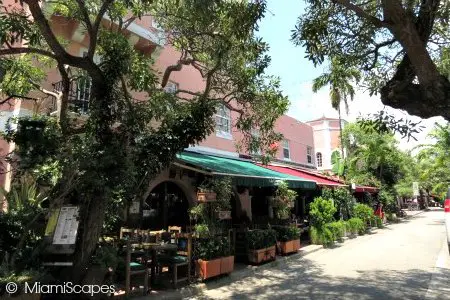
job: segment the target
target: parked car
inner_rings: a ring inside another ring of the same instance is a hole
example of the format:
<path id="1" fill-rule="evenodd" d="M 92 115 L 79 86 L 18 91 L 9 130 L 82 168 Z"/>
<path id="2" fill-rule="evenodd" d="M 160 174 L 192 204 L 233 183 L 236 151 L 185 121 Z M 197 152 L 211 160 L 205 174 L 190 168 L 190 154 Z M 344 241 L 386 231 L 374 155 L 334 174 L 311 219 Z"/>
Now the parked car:
<path id="1" fill-rule="evenodd" d="M 450 255 L 450 188 L 449 186 L 447 193 L 444 205 L 445 219 L 446 226 L 447 238 L 449 253 Z"/>

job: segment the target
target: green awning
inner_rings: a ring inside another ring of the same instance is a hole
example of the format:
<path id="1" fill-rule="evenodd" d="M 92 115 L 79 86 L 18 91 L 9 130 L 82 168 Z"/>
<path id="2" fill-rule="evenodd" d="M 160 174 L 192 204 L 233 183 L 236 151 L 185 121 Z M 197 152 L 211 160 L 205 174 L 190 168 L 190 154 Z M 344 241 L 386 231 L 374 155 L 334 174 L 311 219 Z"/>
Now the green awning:
<path id="1" fill-rule="evenodd" d="M 228 158 L 185 151 L 176 155 L 179 161 L 178 165 L 190 168 L 200 167 L 202 172 L 210 175 L 221 176 L 229 176 L 233 178 L 233 182 L 237 185 L 248 186 L 257 186 L 261 187 L 276 186 L 278 182 L 283 180 L 288 182 L 289 187 L 294 188 L 311 189 L 315 189 L 316 183 L 312 181 L 299 177 L 285 174 L 261 167 L 251 162 L 237 159 Z"/>

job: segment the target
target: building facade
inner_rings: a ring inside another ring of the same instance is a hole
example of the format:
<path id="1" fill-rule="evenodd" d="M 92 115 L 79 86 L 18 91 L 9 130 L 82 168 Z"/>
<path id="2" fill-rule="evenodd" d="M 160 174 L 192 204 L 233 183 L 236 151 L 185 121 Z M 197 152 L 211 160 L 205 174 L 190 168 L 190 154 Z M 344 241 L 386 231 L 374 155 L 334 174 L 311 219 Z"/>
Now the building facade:
<path id="1" fill-rule="evenodd" d="M 307 168 L 315 168 L 315 156 L 313 127 L 285 115 L 278 119 L 275 126 L 276 131 L 284 134 L 284 140 L 279 143 L 276 161 L 292 164 Z M 166 44 L 163 32 L 154 21 L 151 16 L 146 16 L 133 22 L 124 33 L 130 43 L 144 54 L 152 57 L 156 63 L 152 67 L 156 72 L 161 73 L 169 66 L 176 64 L 180 56 L 173 46 Z M 185 150 L 234 158 L 249 157 L 249 153 L 240 153 L 235 145 L 243 138 L 242 133 L 237 130 L 236 125 L 238 114 L 223 106 L 219 106 L 215 115 L 216 131 L 198 145 L 193 145 Z M 52 31 L 57 35 L 68 41 L 67 50 L 71 55 L 83 56 L 89 47 L 89 39 L 81 25 L 73 21 L 54 14 L 51 18 Z M 17 99 L 0 107 L 0 124 L 3 128 L 10 117 L 30 115 L 34 113 L 56 112 L 55 100 L 50 97 L 45 97 L 40 103 Z M 161 189 L 162 185 L 175 184 L 182 191 L 190 206 L 195 197 L 195 188 L 186 172 L 176 171 L 175 177 L 170 170 L 166 170 L 157 177 L 150 185 L 146 197 L 156 197 L 156 190 Z M 205 83 L 198 71 L 193 66 L 183 66 L 182 71 L 172 72 L 169 82 L 166 87 L 166 92 L 173 92 L 179 89 L 193 91 L 200 91 L 204 89 Z M 88 114 L 88 108 L 90 93 L 90 81 L 79 81 L 73 83 L 70 99 L 72 107 L 82 114 Z M 61 77 L 56 69 L 48 69 L 47 80 L 42 86 L 49 90 L 57 90 Z M 247 189 L 239 193 L 241 211 L 246 209 L 251 217 L 251 197 Z M 8 189 L 10 185 L 11 177 L 10 166 L 5 164 L 0 184 Z M 14 145 L 9 144 L 1 140 L 1 155 L 5 156 L 14 149 Z M 144 100 L 146 95 L 134 93 L 134 98 Z M 44 96 L 37 92 L 29 96 L 38 98 Z M 102 22 L 107 26 L 110 22 L 106 16 Z M 16 4 L 11 0 L 12 5 Z"/>
<path id="2" fill-rule="evenodd" d="M 314 120 L 306 122 L 307 124 L 311 126 L 313 130 L 314 140 L 315 156 L 316 166 L 318 170 L 325 171 L 330 171 L 332 168 L 331 154 L 336 150 L 341 152 L 340 139 L 340 130 L 339 119 L 333 118 L 328 118 L 324 117 Z M 341 119 L 341 124 L 342 130 L 347 123 L 347 121 Z M 343 154 L 345 157 L 345 148 Z"/>

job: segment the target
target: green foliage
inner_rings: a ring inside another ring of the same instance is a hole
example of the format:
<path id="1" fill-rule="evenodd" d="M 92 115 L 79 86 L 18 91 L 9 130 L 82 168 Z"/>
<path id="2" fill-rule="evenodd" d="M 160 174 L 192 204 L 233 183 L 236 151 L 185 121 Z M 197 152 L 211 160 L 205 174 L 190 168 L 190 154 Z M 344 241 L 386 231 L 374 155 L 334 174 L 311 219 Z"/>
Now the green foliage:
<path id="1" fill-rule="evenodd" d="M 383 220 L 378 216 L 374 216 L 374 220 L 377 227 L 378 228 L 383 228 Z"/>
<path id="2" fill-rule="evenodd" d="M 374 131 L 368 131 L 364 129 L 357 122 L 346 126 L 342 133 L 344 146 L 348 151 L 348 166 L 347 179 L 358 184 L 377 186 L 384 185 L 392 186 L 407 174 L 403 163 L 405 159 L 406 154 L 399 150 L 397 145 L 398 143 L 392 133 L 381 133 Z"/>
<path id="3" fill-rule="evenodd" d="M 310 205 L 310 212 L 311 224 L 318 228 L 320 228 L 326 224 L 332 222 L 334 219 L 334 214 L 336 213 L 336 209 L 333 204 L 331 200 L 325 199 L 321 197 L 316 197 Z"/>
<path id="4" fill-rule="evenodd" d="M 354 208 L 356 201 L 355 199 L 348 189 L 348 188 L 341 187 L 336 189 L 324 188 L 322 191 L 322 197 L 326 199 L 332 199 L 336 207 L 339 214 L 342 219 L 346 220 L 352 217 Z"/>
<path id="5" fill-rule="evenodd" d="M 332 222 L 325 225 L 333 234 L 334 240 L 342 240 L 343 236 L 344 237 L 346 229 L 346 224 L 343 222 L 345 221 L 334 221 L 336 222 Z"/>
<path id="6" fill-rule="evenodd" d="M 200 239 L 198 240 L 194 249 L 194 253 L 195 257 L 204 260 L 210 260 L 230 255 L 230 243 L 228 238 L 222 237 L 213 237 L 206 239 Z"/>
<path id="7" fill-rule="evenodd" d="M 114 247 L 110 245 L 100 245 L 96 250 L 92 258 L 91 262 L 96 265 L 100 266 L 106 270 L 109 268 L 116 269 L 118 265 L 118 254 L 117 247 Z"/>
<path id="8" fill-rule="evenodd" d="M 291 209 L 294 205 L 294 202 L 296 198 L 297 194 L 295 191 L 289 189 L 287 182 L 283 181 L 278 184 L 276 193 L 271 204 L 275 211 L 275 214 L 278 219 L 285 219 L 289 218 L 290 213 Z"/>
<path id="9" fill-rule="evenodd" d="M 405 43 L 407 39 L 402 33 L 401 29 L 407 23 L 413 26 L 415 21 L 431 13 L 436 17 L 423 27 L 412 28 L 410 33 L 421 37 L 423 44 L 417 53 L 426 53 L 428 68 L 435 70 L 436 66 L 441 66 L 441 75 L 446 78 L 448 62 L 448 49 L 450 45 L 446 38 L 450 26 L 447 22 L 449 9 L 448 5 L 435 5 L 431 2 L 425 4 L 419 1 L 403 1 L 394 8 L 391 1 L 382 2 L 373 0 L 340 1 L 324 0 L 308 0 L 304 9 L 292 33 L 292 41 L 305 49 L 306 56 L 316 67 L 326 62 L 332 64 L 333 69 L 344 70 L 340 72 L 334 72 L 339 79 L 338 74 L 344 79 L 348 70 L 356 70 L 361 78 L 360 84 L 369 91 L 370 95 L 380 93 L 384 103 L 395 108 L 406 109 L 409 113 L 427 117 L 442 115 L 448 116 L 446 111 L 439 111 L 441 107 L 446 107 L 445 97 L 436 101 L 436 109 L 420 106 L 419 102 L 428 103 L 425 99 L 420 97 L 414 98 L 408 97 L 408 92 L 415 87 L 419 91 L 424 91 L 425 87 L 422 83 L 421 72 L 408 73 L 407 70 L 417 69 L 422 61 L 416 53 L 404 54 L 408 47 Z M 427 45 L 435 39 L 441 39 L 446 40 L 438 51 Z M 404 88 L 399 90 L 393 82 L 400 82 L 404 83 Z M 414 82 L 417 75 L 420 85 Z M 418 59 L 410 59 L 413 54 Z M 429 34 L 421 36 L 424 32 Z M 328 72 L 321 76 L 327 76 Z"/>
<path id="10" fill-rule="evenodd" d="M 272 229 L 266 229 L 264 230 L 260 229 L 256 229 L 258 230 L 253 230 L 247 231 L 246 237 L 248 248 L 248 249 L 255 250 L 266 248 L 273 246 L 276 244 L 276 232 Z"/>
<path id="11" fill-rule="evenodd" d="M 365 222 L 361 219 L 357 217 L 355 217 L 350 219 L 346 222 L 348 222 L 348 226 L 352 234 L 358 234 L 362 235 L 365 234 L 366 230 L 366 226 Z"/>
<path id="12" fill-rule="evenodd" d="M 385 187 L 384 187 L 382 188 L 381 188 L 378 194 L 378 198 L 380 202 L 381 202 L 383 206 L 383 210 L 386 212 L 392 213 L 396 213 L 397 211 L 397 201 L 395 196 L 394 191 L 390 190 Z M 411 184 L 411 188 L 412 190 L 412 186 Z"/>
<path id="13" fill-rule="evenodd" d="M 195 231 L 200 237 L 204 237 L 220 233 L 220 223 L 217 217 L 217 212 L 231 209 L 231 198 L 233 194 L 231 178 L 227 177 L 208 179 L 202 183 L 198 189 L 212 191 L 216 193 L 216 201 L 205 203 L 198 203 L 190 209 L 189 214 L 191 219 L 197 222 L 195 226 Z"/>
<path id="14" fill-rule="evenodd" d="M 355 205 L 354 212 L 355 217 L 360 219 L 367 223 L 373 219 L 374 213 L 373 209 L 369 206 L 365 204 L 364 204 L 359 203 Z"/>
<path id="15" fill-rule="evenodd" d="M 276 234 L 277 241 L 285 242 L 298 239 L 300 238 L 300 229 L 295 226 L 274 226 L 273 229 L 275 230 Z"/>
<path id="16" fill-rule="evenodd" d="M 1 190 L 2 197 L 5 197 L 9 204 L 9 209 L 8 213 L 0 213 L 0 244 L 0 264 L 4 262 L 12 272 L 19 271 L 25 268 L 37 267 L 36 253 L 35 251 L 45 230 L 43 221 L 46 210 L 40 206 L 45 199 L 46 201 L 46 196 L 40 193 L 36 184 L 32 179 L 23 179 L 13 185 L 10 192 L 6 192 L 5 190 Z"/>
<path id="17" fill-rule="evenodd" d="M 332 172 L 337 175 L 339 176 L 343 176 L 345 173 L 345 159 L 341 157 L 340 151 L 336 150 L 334 150 L 331 156 Z"/>
<path id="18" fill-rule="evenodd" d="M 320 244 L 326 247 L 333 245 L 335 238 L 334 234 L 330 229 L 328 226 L 317 227 L 315 226 L 311 226 L 310 229 L 310 237 L 313 244 Z"/>

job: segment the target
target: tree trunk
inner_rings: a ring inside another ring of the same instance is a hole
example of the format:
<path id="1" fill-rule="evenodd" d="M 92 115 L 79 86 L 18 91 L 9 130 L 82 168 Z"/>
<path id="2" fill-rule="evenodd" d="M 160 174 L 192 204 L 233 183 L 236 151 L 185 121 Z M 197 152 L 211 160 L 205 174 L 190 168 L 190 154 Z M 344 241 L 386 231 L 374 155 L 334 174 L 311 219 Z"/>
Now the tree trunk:
<path id="1" fill-rule="evenodd" d="M 339 122 L 340 136 L 340 140 L 341 156 L 343 160 L 344 158 L 344 148 L 343 143 L 342 128 L 341 111 L 340 106 L 340 102 L 338 108 Z"/>

